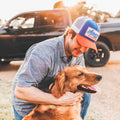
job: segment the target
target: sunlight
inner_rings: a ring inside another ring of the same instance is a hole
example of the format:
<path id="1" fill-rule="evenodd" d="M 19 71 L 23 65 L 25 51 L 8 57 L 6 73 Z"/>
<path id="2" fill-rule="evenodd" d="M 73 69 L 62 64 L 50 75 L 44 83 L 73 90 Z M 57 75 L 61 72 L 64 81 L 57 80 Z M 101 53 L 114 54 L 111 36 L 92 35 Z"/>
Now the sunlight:
<path id="1" fill-rule="evenodd" d="M 63 0 L 64 5 L 68 7 L 72 7 L 73 6 L 82 0 Z"/>
<path id="2" fill-rule="evenodd" d="M 89 6 L 89 8 L 93 6 L 94 6 L 94 10 L 100 10 L 108 12 L 113 15 L 115 15 L 119 10 L 119 0 L 62 0 L 65 6 L 67 7 L 71 7 L 75 5 L 79 2 L 85 1 L 88 8 Z"/>
<path id="3" fill-rule="evenodd" d="M 19 0 L 21 1 L 13 0 L 1 0 L 1 4 L 2 4 L 0 8 L 0 18 L 3 19 L 7 19 L 7 20 L 14 16 L 15 15 L 16 15 L 22 12 L 29 11 L 43 10 L 48 9 L 53 9 L 53 5 L 57 2 L 61 0 L 43 0 L 45 1 L 37 0 Z M 89 7 L 94 6 L 94 9 L 97 10 L 102 10 L 110 13 L 115 15 L 119 10 L 120 6 L 119 8 L 119 2 L 120 4 L 119 0 L 62 0 L 65 6 L 67 7 L 71 7 L 75 5 L 79 2 L 84 1 L 86 1 L 86 5 Z M 21 6 L 23 7 L 18 7 L 18 5 Z M 8 10 L 5 9 L 7 8 Z M 29 2 L 29 6 L 28 4 Z"/>

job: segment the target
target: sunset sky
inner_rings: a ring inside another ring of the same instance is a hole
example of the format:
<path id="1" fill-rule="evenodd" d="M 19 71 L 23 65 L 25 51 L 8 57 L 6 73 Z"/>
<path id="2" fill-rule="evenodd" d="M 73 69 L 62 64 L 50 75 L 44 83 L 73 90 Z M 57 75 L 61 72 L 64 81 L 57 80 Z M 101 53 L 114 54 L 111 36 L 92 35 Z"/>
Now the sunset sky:
<path id="1" fill-rule="evenodd" d="M 21 13 L 21 12 L 30 11 L 39 10 L 48 9 L 52 9 L 53 6 L 55 2 L 60 1 L 58 0 L 1 0 L 0 13 L 0 18 L 8 20 L 9 19 L 15 15 Z M 88 6 L 93 6 L 94 4 L 94 8 L 97 10 L 100 10 L 108 12 L 114 15 L 119 11 L 120 7 L 119 8 L 120 4 L 119 6 L 120 2 L 120 0 L 85 0 L 86 1 Z M 65 4 L 66 5 L 70 6 L 74 5 L 78 2 L 83 1 L 83 0 L 63 0 Z"/>

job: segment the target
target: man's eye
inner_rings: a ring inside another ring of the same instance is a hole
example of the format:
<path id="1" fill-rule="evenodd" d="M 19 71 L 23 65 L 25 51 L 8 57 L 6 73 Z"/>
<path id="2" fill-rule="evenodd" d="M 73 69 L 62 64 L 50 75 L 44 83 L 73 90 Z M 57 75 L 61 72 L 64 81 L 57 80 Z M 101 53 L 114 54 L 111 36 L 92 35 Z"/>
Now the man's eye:
<path id="1" fill-rule="evenodd" d="M 78 74 L 78 76 L 81 76 L 85 73 L 80 73 L 82 74 Z"/>

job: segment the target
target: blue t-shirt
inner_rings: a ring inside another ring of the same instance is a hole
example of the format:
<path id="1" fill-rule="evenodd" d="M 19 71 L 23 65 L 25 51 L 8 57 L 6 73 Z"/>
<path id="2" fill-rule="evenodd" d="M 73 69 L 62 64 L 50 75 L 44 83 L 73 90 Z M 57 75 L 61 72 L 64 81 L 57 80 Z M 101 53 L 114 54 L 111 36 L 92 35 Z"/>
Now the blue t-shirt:
<path id="1" fill-rule="evenodd" d="M 29 48 L 27 52 L 23 63 L 20 67 L 15 77 L 13 82 L 12 99 L 12 103 L 14 106 L 16 110 L 21 116 L 25 116 L 27 114 L 32 111 L 32 110 L 35 106 L 35 104 L 19 99 L 17 99 L 14 95 L 14 91 L 16 86 L 22 87 L 26 87 L 33 86 L 43 90 L 47 89 L 49 83 L 52 82 L 53 79 L 52 79 L 57 73 L 62 71 L 65 67 L 73 65 L 76 65 L 85 66 L 84 63 L 84 58 L 82 53 L 79 57 L 72 57 L 71 61 L 67 62 L 67 57 L 65 53 L 64 46 L 64 36 L 59 36 L 61 37 L 58 37 L 50 39 L 44 41 L 33 45 Z M 46 85 L 44 84 L 42 83 L 46 83 Z"/>

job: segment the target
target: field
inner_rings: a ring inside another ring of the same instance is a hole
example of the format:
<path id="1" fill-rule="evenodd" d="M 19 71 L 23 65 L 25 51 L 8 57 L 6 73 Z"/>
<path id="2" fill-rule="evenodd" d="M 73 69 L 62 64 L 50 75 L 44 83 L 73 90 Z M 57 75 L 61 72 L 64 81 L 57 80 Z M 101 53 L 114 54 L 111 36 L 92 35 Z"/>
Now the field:
<path id="1" fill-rule="evenodd" d="M 12 86 L 11 82 L 3 81 L 5 80 L 0 80 L 0 83 L 2 83 L 0 89 L 0 120 L 14 120 L 13 117 L 13 113 L 11 103 L 11 95 L 10 97 L 11 91 L 11 86 Z"/>
<path id="2" fill-rule="evenodd" d="M 116 52 L 116 53 L 111 52 L 111 57 L 108 63 L 103 67 L 96 67 L 94 68 L 87 66 L 87 70 L 91 72 L 96 72 L 102 75 L 103 77 L 102 81 L 97 85 L 101 88 L 101 93 L 99 93 L 92 95 L 92 98 L 91 103 L 89 108 L 88 113 L 86 117 L 86 120 L 119 120 L 120 118 L 119 110 L 120 110 L 120 70 L 120 52 Z M 13 112 L 11 104 L 11 97 L 12 81 L 18 69 L 22 62 L 23 61 L 20 61 L 16 62 L 11 62 L 9 65 L 5 66 L 0 66 L 0 120 L 14 120 Z"/>

